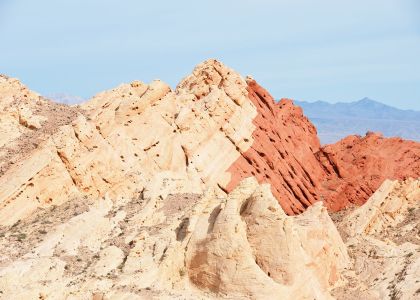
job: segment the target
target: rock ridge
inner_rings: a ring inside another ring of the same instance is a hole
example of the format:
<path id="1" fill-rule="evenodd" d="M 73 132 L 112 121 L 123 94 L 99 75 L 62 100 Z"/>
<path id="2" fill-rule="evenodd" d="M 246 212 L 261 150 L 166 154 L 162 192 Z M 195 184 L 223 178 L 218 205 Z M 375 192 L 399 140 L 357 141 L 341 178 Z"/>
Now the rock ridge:
<path id="1" fill-rule="evenodd" d="M 2 222 L 14 222 L 40 205 L 54 205 L 73 197 L 102 197 L 106 192 L 130 194 L 136 185 L 141 187 L 158 172 L 171 172 L 189 180 L 202 192 L 213 185 L 224 193 L 232 191 L 241 180 L 253 176 L 261 183 L 270 183 L 273 194 L 288 215 L 299 214 L 321 199 L 330 211 L 336 211 L 352 204 L 360 205 L 366 201 L 385 179 L 401 179 L 420 176 L 420 144 L 395 138 L 389 140 L 371 132 L 365 137 L 350 136 L 335 144 L 321 147 L 315 127 L 288 98 L 276 103 L 273 97 L 252 78 L 243 79 L 239 74 L 215 60 L 208 60 L 197 66 L 192 73 L 181 81 L 174 91 L 162 81 L 157 80 L 147 84 L 136 81 L 99 94 L 87 102 L 74 107 L 51 103 L 26 88 L 16 80 L 2 77 L 0 81 L 2 111 L 1 133 L 2 177 L 4 189 L 0 196 Z M 50 185 L 51 181 L 63 187 L 64 193 L 57 193 Z M 32 146 L 22 152 L 22 141 Z"/>

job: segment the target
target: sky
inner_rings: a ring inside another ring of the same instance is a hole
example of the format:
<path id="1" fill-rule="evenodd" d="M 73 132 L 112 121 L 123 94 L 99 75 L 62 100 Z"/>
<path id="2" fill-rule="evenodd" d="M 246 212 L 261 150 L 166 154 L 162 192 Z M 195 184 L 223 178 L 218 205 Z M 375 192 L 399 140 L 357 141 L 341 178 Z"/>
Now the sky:
<path id="1" fill-rule="evenodd" d="M 312 0 L 283 1 L 279 0 L 180 0 L 176 1 L 102 0 L 0 0 L 0 73 L 19 78 L 30 88 L 44 95 L 63 93 L 89 98 L 100 91 L 134 80 L 148 82 L 159 78 L 173 87 L 199 63 L 209 58 L 216 58 L 244 75 L 251 75 L 277 99 L 284 97 L 308 101 L 349 102 L 367 97 L 399 108 L 420 110 L 420 0 L 354 0 L 350 1 Z"/>

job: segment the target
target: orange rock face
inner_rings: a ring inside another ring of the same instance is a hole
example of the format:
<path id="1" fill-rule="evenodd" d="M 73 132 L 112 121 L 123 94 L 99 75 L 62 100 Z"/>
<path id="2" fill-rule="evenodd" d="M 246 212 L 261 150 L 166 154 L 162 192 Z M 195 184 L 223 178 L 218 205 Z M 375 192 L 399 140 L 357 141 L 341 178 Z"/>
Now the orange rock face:
<path id="1" fill-rule="evenodd" d="M 259 115 L 253 120 L 257 130 L 253 131 L 254 144 L 228 169 L 232 174 L 232 179 L 228 187 L 229 191 L 233 189 L 241 179 L 254 175 L 261 182 L 267 182 L 271 184 L 273 193 L 287 214 L 295 214 L 303 211 L 319 199 L 318 192 L 320 183 L 326 173 L 318 161 L 316 154 L 319 150 L 320 145 L 314 125 L 304 116 L 300 107 L 294 106 L 291 100 L 283 99 L 277 104 L 270 94 L 253 80 L 248 80 L 248 87 L 249 97 L 256 107 Z"/>
<path id="2" fill-rule="evenodd" d="M 295 106 L 291 100 L 283 99 L 278 103 L 274 101 L 273 97 L 253 80 L 247 80 L 248 86 L 249 98 L 257 108 L 258 114 L 254 121 L 256 129 L 253 133 L 254 142 L 249 150 L 243 153 L 229 169 L 232 175 L 231 180 L 227 187 L 228 191 L 232 190 L 242 179 L 251 176 L 256 177 L 259 182 L 267 182 L 271 184 L 273 193 L 287 214 L 296 214 L 302 212 L 310 205 L 319 200 L 323 200 L 331 211 L 337 211 L 351 203 L 359 205 L 364 203 L 382 183 L 386 179 L 401 179 L 420 176 L 420 144 L 415 142 L 402 140 L 398 138 L 386 139 L 376 134 L 370 133 L 365 137 L 350 136 L 335 144 L 321 148 L 315 126 L 304 116 L 300 107 Z"/>
<path id="3" fill-rule="evenodd" d="M 340 210 L 349 203 L 353 203 L 357 205 L 363 204 L 379 187 L 385 179 L 397 179 L 401 180 L 409 177 L 416 178 L 420 178 L 420 144 L 412 141 L 404 140 L 400 138 L 383 138 L 380 134 L 372 133 L 367 133 L 366 137 L 354 136 L 349 136 L 335 144 L 324 146 L 317 155 L 321 163 L 327 172 L 327 176 L 324 180 L 320 193 L 330 209 L 334 211 Z"/>

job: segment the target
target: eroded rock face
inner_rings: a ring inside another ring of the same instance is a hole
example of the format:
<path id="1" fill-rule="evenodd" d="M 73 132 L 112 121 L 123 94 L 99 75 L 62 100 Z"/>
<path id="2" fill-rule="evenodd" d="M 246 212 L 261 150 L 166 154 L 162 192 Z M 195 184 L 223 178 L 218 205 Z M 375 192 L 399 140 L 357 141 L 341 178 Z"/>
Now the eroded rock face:
<path id="1" fill-rule="evenodd" d="M 240 183 L 237 188 L 228 195 L 220 195 L 212 188 L 202 195 L 185 190 L 187 181 L 182 182 L 182 188 L 174 188 L 177 181 L 167 174 L 161 174 L 156 180 L 168 185 L 151 183 L 133 199 L 120 198 L 111 200 L 107 197 L 98 201 L 71 201 L 53 209 L 36 211 L 33 216 L 9 229 L 0 228 L 3 237 L 0 243 L 0 288 L 2 296 L 26 299 L 42 296 L 52 299 L 67 297 L 71 299 L 88 299 L 98 293 L 111 299 L 125 297 L 137 299 L 142 297 L 196 299 L 232 298 L 240 299 L 330 299 L 329 289 L 340 284 L 340 273 L 350 262 L 344 245 L 325 208 L 319 203 L 311 207 L 302 215 L 293 217 L 287 216 L 271 193 L 270 185 L 259 185 L 254 178 L 249 178 Z"/>
<path id="2" fill-rule="evenodd" d="M 272 298 L 328 298 L 328 287 L 338 283 L 340 270 L 349 264 L 346 249 L 342 247 L 341 239 L 321 202 L 313 206 L 300 216 L 294 217 L 287 216 L 271 193 L 269 185 L 258 186 L 256 180 L 251 178 L 244 181 L 228 195 L 226 202 L 211 212 L 208 221 L 205 215 L 197 219 L 198 228 L 205 225 L 206 229 L 193 232 L 188 252 L 189 261 L 187 265 L 192 282 L 198 286 L 221 295 L 238 296 L 248 295 L 248 297 L 261 299 Z"/>
<path id="3" fill-rule="evenodd" d="M 59 130 L 60 126 L 71 123 L 81 111 L 75 108 L 53 102 L 46 99 L 31 91 L 16 79 L 0 75 L 0 177 L 15 164 L 23 160 L 53 133 Z"/>
<path id="4" fill-rule="evenodd" d="M 389 179 L 395 179 L 402 180 L 410 177 L 415 178 L 420 178 L 420 143 L 403 140 L 399 138 L 384 138 L 379 134 L 369 132 L 365 137 L 355 136 L 350 136 L 332 145 L 325 146 L 318 154 L 319 160 L 327 172 L 327 177 L 324 182 L 322 192 L 323 198 L 330 210 L 337 211 L 351 203 L 358 205 L 365 203 L 368 198 L 378 189 L 384 180 Z"/>
<path id="5" fill-rule="evenodd" d="M 240 151 L 246 151 L 253 142 L 252 134 L 255 126 L 252 121 L 256 114 L 255 108 L 247 97 L 246 82 L 236 73 L 215 61 L 208 61 L 197 67 L 193 74 L 183 80 L 174 92 L 162 81 L 155 81 L 150 84 L 134 82 L 100 94 L 78 108 L 83 112 L 71 123 L 62 127 L 39 145 L 27 160 L 23 160 L 13 166 L 0 180 L 4 187 L 0 194 L 0 222 L 4 224 L 12 224 L 27 215 L 37 207 L 59 204 L 66 200 L 79 197 L 98 198 L 108 193 L 112 196 L 130 196 L 140 189 L 159 172 L 171 172 L 177 177 L 187 178 L 191 185 L 202 191 L 212 186 L 217 186 L 224 190 L 232 175 L 227 170 L 240 155 Z M 62 187 L 58 193 L 57 186 Z"/>
<path id="6" fill-rule="evenodd" d="M 337 211 L 352 204 L 362 205 L 386 179 L 403 179 L 411 177 L 416 178 L 420 177 L 420 143 L 403 140 L 399 138 L 384 138 L 379 134 L 368 132 L 365 137 L 355 136 L 350 136 L 332 145 L 328 145 L 321 148 L 315 128 L 303 114 L 301 108 L 295 106 L 291 100 L 283 99 L 277 104 L 267 91 L 260 86 L 252 79 L 248 79 L 248 87 L 249 97 L 259 112 L 253 121 L 255 128 L 253 134 L 254 142 L 248 151 L 243 152 L 239 158 L 228 170 L 233 174 L 227 190 L 234 188 L 238 181 L 249 176 L 254 176 L 261 182 L 267 182 L 271 184 L 273 193 L 288 214 L 294 214 L 302 212 L 310 205 L 322 199 L 330 211 Z"/>
<path id="7" fill-rule="evenodd" d="M 320 150 L 320 144 L 316 134 L 316 129 L 303 114 L 301 109 L 293 105 L 291 100 L 283 99 L 277 104 L 270 94 L 252 79 L 248 79 L 248 96 L 259 112 L 253 121 L 255 129 L 252 135 L 254 142 L 248 150 L 242 153 L 239 159 L 228 169 L 232 174 L 232 178 L 228 186 L 228 190 L 234 188 L 241 179 L 251 176 L 255 177 L 261 182 L 267 182 L 271 184 L 273 193 L 288 214 L 300 213 L 319 199 L 318 189 L 325 174 L 315 155 Z"/>
<path id="8" fill-rule="evenodd" d="M 339 299 L 417 299 L 420 295 L 420 284 L 418 280 L 420 276 L 420 241 L 418 233 L 420 226 L 419 220 L 420 212 L 419 208 L 420 200 L 420 180 L 408 179 L 404 181 L 385 181 L 363 206 L 344 214 L 337 224 L 341 234 L 344 238 L 352 260 L 353 267 L 343 273 L 348 283 L 345 287 L 337 288 L 333 294 Z"/>

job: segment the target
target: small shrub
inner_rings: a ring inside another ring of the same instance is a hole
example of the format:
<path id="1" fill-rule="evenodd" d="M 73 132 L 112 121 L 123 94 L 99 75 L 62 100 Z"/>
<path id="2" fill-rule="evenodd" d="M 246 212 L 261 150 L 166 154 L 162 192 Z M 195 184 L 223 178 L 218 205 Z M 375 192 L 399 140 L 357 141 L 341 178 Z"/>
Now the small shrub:
<path id="1" fill-rule="evenodd" d="M 16 237 L 18 241 L 20 241 L 24 240 L 27 236 L 25 233 L 19 233 Z"/>

